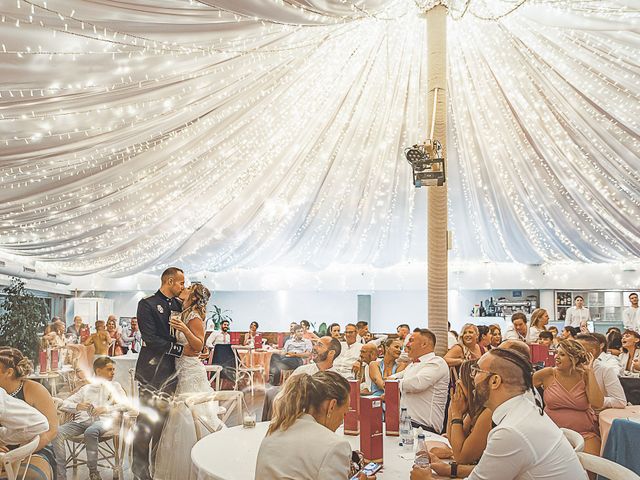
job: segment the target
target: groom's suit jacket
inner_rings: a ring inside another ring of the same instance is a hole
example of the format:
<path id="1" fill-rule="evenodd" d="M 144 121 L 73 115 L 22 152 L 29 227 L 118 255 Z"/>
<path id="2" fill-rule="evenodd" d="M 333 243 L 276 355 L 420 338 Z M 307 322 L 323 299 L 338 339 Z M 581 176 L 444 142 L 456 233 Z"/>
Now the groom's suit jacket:
<path id="1" fill-rule="evenodd" d="M 175 358 L 182 356 L 183 346 L 176 343 L 176 338 L 170 334 L 169 319 L 171 311 L 181 311 L 181 305 L 177 299 L 167 297 L 158 290 L 155 294 L 139 301 L 137 311 L 137 318 L 139 327 L 144 343 L 140 351 L 136 366 L 135 378 L 140 384 L 141 391 L 148 391 L 155 392 L 160 391 L 172 394 L 175 389 L 177 380 L 175 370 Z"/>

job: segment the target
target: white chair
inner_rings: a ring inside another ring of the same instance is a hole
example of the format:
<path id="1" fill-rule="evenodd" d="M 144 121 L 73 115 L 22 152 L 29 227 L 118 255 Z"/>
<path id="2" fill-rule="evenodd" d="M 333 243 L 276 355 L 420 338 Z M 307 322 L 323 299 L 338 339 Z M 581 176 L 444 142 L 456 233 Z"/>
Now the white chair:
<path id="1" fill-rule="evenodd" d="M 583 452 L 578 452 L 577 455 L 584 469 L 607 478 L 610 480 L 640 480 L 640 476 L 625 467 L 610 460 Z"/>
<path id="2" fill-rule="evenodd" d="M 209 418 L 202 416 L 196 407 L 206 403 L 216 401 L 216 396 L 217 392 L 216 392 L 202 396 L 188 398 L 185 402 L 185 404 L 191 413 L 195 428 L 196 436 L 198 441 L 208 434 L 216 432 L 221 429 L 224 422 L 218 425 L 213 425 Z M 226 413 L 226 408 L 219 406 L 218 415 Z M 209 432 L 203 434 L 202 426 Z"/>
<path id="3" fill-rule="evenodd" d="M 26 460 L 25 465 L 25 473 L 22 477 L 26 476 L 26 470 L 30 462 L 32 454 L 35 452 L 39 442 L 39 437 L 37 436 L 28 443 L 6 453 L 0 453 L 0 475 L 4 471 L 6 474 L 8 480 L 16 480 L 21 466 L 22 462 Z"/>
<path id="4" fill-rule="evenodd" d="M 262 365 L 256 366 L 253 365 L 253 350 L 251 349 L 233 348 L 236 366 L 235 385 L 233 390 L 238 390 L 238 384 L 242 377 L 246 377 L 250 387 L 251 395 L 254 396 L 254 374 L 257 373 L 261 374 L 264 379 L 264 368 Z M 241 353 L 245 353 L 244 358 L 249 360 L 246 363 L 240 355 Z"/>
<path id="5" fill-rule="evenodd" d="M 579 433 L 569 429 L 565 428 L 561 428 L 562 432 L 569 442 L 575 452 L 582 452 L 584 449 L 584 438 Z"/>
<path id="6" fill-rule="evenodd" d="M 213 358 L 215 347 L 210 348 L 210 352 L 207 364 L 204 365 L 208 375 L 212 374 L 209 380 L 211 387 L 218 391 L 220 390 L 221 373 L 223 369 L 222 365 L 213 364 Z M 213 386 L 215 381 L 215 387 Z"/>

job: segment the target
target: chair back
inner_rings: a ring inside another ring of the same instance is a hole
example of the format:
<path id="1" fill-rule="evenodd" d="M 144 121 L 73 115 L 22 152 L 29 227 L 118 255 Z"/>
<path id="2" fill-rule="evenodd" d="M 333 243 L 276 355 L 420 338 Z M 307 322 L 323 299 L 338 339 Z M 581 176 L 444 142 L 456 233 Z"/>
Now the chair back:
<path id="1" fill-rule="evenodd" d="M 582 452 L 584 449 L 584 439 L 581 434 L 572 430 L 565 428 L 561 428 L 562 432 L 569 442 L 575 452 Z"/>
<path id="2" fill-rule="evenodd" d="M 5 470 L 8 480 L 17 480 L 19 470 L 22 463 L 26 458 L 26 463 L 25 467 L 28 467 L 31 459 L 31 455 L 35 452 L 39 442 L 39 436 L 37 436 L 28 443 L 6 453 L 0 453 L 0 473 Z"/>
<path id="3" fill-rule="evenodd" d="M 583 452 L 578 452 L 577 455 L 584 469 L 588 471 L 602 476 L 611 480 L 640 480 L 640 476 L 627 468 L 619 464 L 607 459 Z"/>
<path id="4" fill-rule="evenodd" d="M 205 416 L 201 415 L 201 411 L 199 411 L 198 406 L 210 402 L 217 401 L 215 392 L 204 395 L 192 397 L 186 400 L 185 404 L 191 413 L 194 424 L 197 442 L 210 433 L 214 433 L 222 428 L 222 425 L 215 425 Z"/>

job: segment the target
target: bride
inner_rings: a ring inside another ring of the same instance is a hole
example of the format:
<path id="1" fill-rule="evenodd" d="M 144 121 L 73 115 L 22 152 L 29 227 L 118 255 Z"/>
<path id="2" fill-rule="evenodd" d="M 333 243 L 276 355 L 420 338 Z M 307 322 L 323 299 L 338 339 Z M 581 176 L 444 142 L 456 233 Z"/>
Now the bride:
<path id="1" fill-rule="evenodd" d="M 188 356 L 182 355 L 175 362 L 178 383 L 173 402 L 156 453 L 154 480 L 179 480 L 196 479 L 196 473 L 192 470 L 191 451 L 197 440 L 193 418 L 184 401 L 191 397 L 198 397 L 214 391 L 209 384 L 204 366 L 197 355 Z M 177 342 L 182 345 L 189 345 L 193 351 L 200 352 L 204 344 L 204 320 L 206 316 L 206 306 L 211 294 L 204 285 L 197 283 L 182 291 L 183 307 L 181 320 L 170 319 L 170 326 L 175 329 Z M 217 402 L 211 401 L 195 406 L 198 414 L 215 430 L 225 426 L 217 417 L 218 409 Z"/>

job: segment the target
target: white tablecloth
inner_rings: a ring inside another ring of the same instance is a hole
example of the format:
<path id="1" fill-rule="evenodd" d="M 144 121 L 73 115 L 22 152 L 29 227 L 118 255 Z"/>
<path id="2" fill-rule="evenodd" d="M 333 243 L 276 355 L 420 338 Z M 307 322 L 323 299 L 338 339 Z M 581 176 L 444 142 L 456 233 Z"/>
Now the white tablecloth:
<path id="1" fill-rule="evenodd" d="M 191 457 L 198 474 L 197 480 L 252 480 L 255 476 L 255 469 L 258 451 L 262 440 L 266 433 L 269 422 L 259 422 L 254 429 L 245 429 L 241 426 L 234 427 L 217 432 L 202 439 L 192 448 Z M 384 461 L 384 469 L 377 475 L 377 479 L 396 480 L 408 479 L 413 463 L 413 459 L 400 457 L 400 454 L 411 457 L 411 453 L 399 446 L 399 437 L 385 436 L 383 449 Z M 426 441 L 440 441 L 448 445 L 448 441 L 442 436 L 426 432 Z M 354 450 L 359 450 L 359 436 L 346 436 Z M 342 428 L 335 433 L 342 434 Z"/>
<path id="2" fill-rule="evenodd" d="M 131 395 L 131 382 L 130 369 L 135 370 L 138 354 L 135 353 L 119 356 L 110 357 L 115 361 L 116 367 L 114 381 L 118 381 L 128 395 Z"/>

